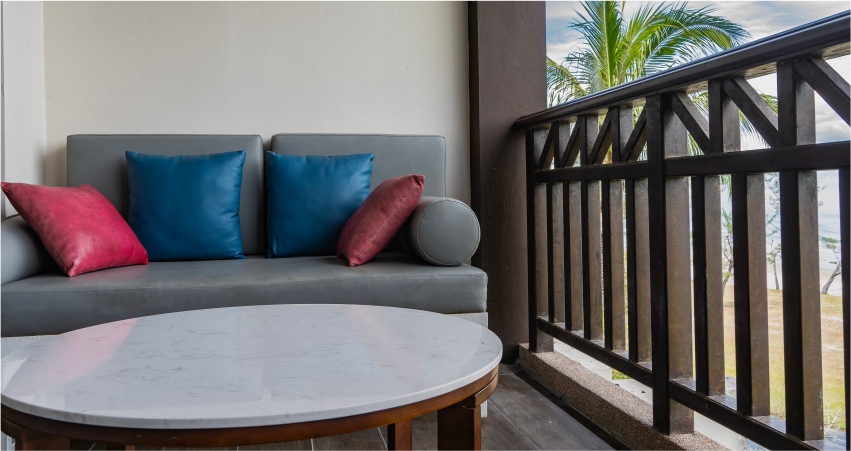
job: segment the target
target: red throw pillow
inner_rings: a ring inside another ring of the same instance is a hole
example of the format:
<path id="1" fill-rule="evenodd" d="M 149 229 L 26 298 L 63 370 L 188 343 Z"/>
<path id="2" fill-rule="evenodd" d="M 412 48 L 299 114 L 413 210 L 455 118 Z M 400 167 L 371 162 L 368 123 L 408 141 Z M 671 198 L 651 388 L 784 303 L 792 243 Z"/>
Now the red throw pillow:
<path id="1" fill-rule="evenodd" d="M 65 273 L 71 277 L 88 272 L 113 267 L 141 264 L 148 265 L 147 252 L 127 223 L 108 200 L 94 188 L 88 185 L 73 187 L 51 187 L 18 183 L 2 182 L 2 189 L 14 207 L 34 230 L 53 258 Z"/>
<path id="2" fill-rule="evenodd" d="M 373 259 L 379 252 L 385 248 L 414 211 L 422 194 L 425 176 L 421 175 L 406 175 L 386 180 L 376 187 L 345 225 L 338 243 L 337 252 L 338 257 L 346 257 L 351 267 L 363 264 Z"/>

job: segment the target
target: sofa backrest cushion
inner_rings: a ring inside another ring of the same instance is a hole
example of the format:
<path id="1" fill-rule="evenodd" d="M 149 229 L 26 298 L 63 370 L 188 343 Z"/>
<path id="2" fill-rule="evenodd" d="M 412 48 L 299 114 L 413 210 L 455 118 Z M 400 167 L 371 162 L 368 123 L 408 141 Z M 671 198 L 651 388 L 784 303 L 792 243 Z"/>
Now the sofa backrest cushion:
<path id="1" fill-rule="evenodd" d="M 371 190 L 387 179 L 409 174 L 420 174 L 425 175 L 424 196 L 445 196 L 445 139 L 440 136 L 406 135 L 302 134 L 275 134 L 271 141 L 271 151 L 279 154 L 327 156 L 353 154 L 374 153 Z"/>
<path id="2" fill-rule="evenodd" d="M 265 215 L 263 179 L 263 146 L 261 137 L 257 135 L 72 135 L 67 138 L 68 162 L 67 173 L 69 187 L 89 183 L 106 197 L 126 220 L 129 208 L 129 197 L 125 151 L 171 156 L 184 155 L 200 155 L 245 150 L 246 154 L 240 196 L 240 224 L 245 255 L 265 253 L 266 249 Z"/>

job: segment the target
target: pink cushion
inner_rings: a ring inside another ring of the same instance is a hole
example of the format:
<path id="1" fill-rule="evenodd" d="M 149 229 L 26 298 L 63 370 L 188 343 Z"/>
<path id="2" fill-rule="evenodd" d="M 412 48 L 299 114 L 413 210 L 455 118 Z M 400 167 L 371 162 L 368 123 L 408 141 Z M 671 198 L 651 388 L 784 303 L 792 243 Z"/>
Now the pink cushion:
<path id="1" fill-rule="evenodd" d="M 65 273 L 71 277 L 88 272 L 113 267 L 141 264 L 148 265 L 147 252 L 127 223 L 108 200 L 95 189 L 88 185 L 73 187 L 55 187 L 3 182 L 2 189 L 11 203 L 37 234 L 53 258 Z"/>
<path id="2" fill-rule="evenodd" d="M 387 246 L 415 209 L 422 194 L 425 176 L 421 175 L 407 175 L 386 180 L 376 187 L 345 225 L 338 243 L 337 252 L 338 257 L 346 257 L 350 266 L 357 266 L 368 262 Z"/>

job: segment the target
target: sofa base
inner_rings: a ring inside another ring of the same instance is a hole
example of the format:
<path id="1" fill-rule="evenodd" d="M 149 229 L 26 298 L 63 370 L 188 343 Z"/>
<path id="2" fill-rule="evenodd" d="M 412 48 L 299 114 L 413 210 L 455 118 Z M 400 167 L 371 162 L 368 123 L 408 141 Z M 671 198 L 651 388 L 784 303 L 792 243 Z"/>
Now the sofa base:
<path id="1" fill-rule="evenodd" d="M 70 278 L 60 273 L 47 273 L 2 285 L 2 336 L 44 335 L 61 333 L 98 324 L 143 316 L 202 309 L 254 305 L 301 304 L 348 304 L 399 307 L 449 314 L 484 312 L 486 308 L 487 275 L 479 269 L 470 266 L 442 267 L 429 265 L 413 255 L 405 252 L 384 252 L 367 264 L 351 268 L 341 259 L 330 256 L 267 259 L 259 255 L 237 260 L 170 262 L 153 262 L 148 266 L 130 266 L 93 272 Z"/>

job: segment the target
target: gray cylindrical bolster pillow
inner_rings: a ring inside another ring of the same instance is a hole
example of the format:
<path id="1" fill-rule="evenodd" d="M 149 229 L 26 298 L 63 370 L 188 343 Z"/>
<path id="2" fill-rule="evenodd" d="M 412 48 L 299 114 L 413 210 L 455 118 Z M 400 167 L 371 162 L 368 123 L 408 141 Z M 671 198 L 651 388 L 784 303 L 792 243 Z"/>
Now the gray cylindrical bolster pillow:
<path id="1" fill-rule="evenodd" d="M 5 284 L 40 274 L 57 267 L 55 263 L 36 233 L 25 221 L 20 215 L 2 219 L 2 239 L 0 243 L 3 249 L 2 256 L 2 274 L 0 283 Z"/>
<path id="2" fill-rule="evenodd" d="M 403 226 L 402 235 L 403 241 L 408 249 L 430 264 L 441 266 L 458 266 L 472 257 L 478 247 L 480 238 L 480 228 L 478 220 L 470 207 L 458 200 L 444 197 L 422 197 L 418 205 L 407 223 Z"/>

